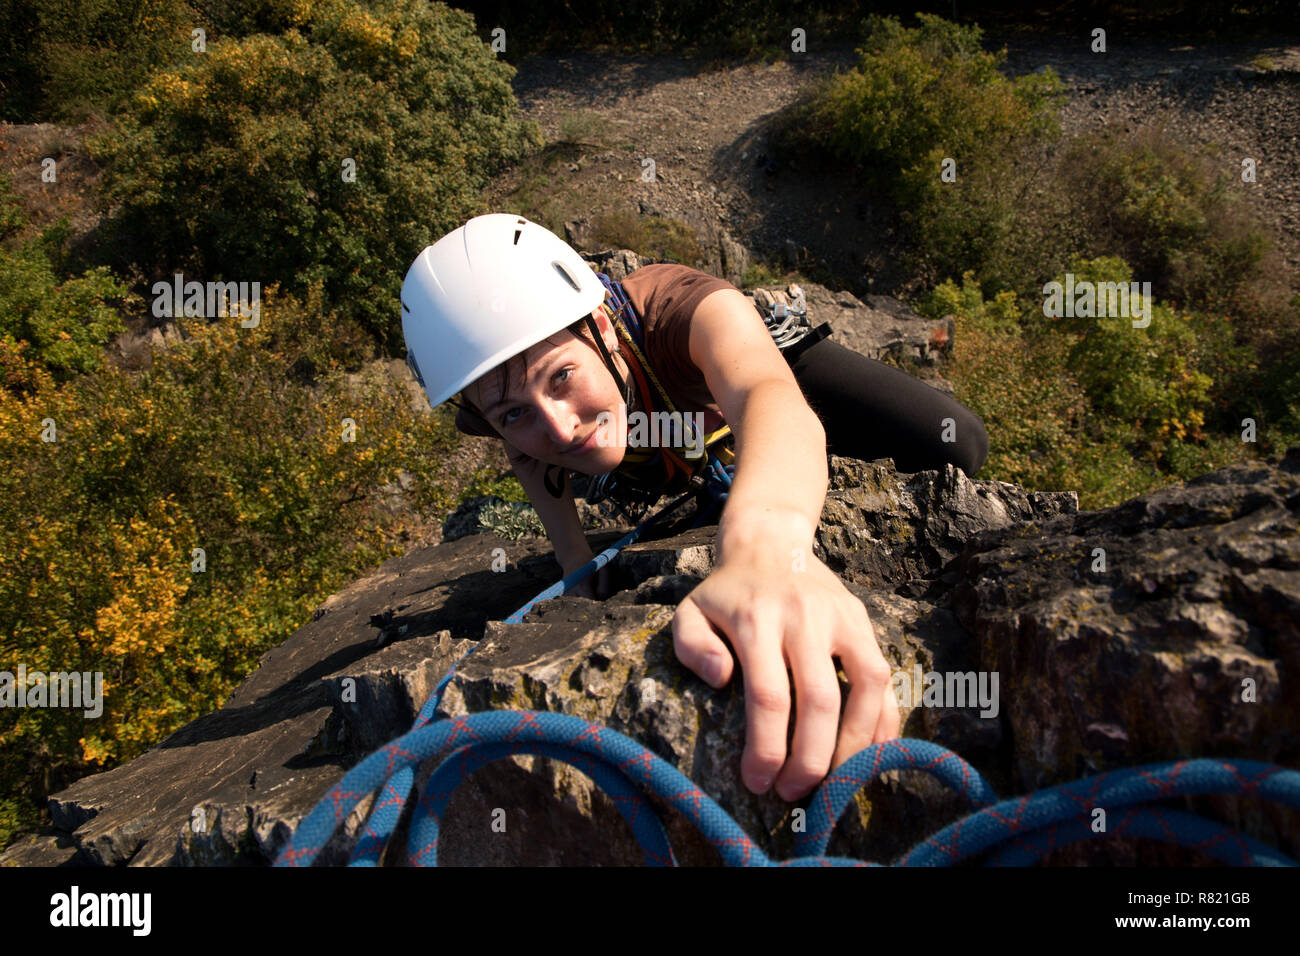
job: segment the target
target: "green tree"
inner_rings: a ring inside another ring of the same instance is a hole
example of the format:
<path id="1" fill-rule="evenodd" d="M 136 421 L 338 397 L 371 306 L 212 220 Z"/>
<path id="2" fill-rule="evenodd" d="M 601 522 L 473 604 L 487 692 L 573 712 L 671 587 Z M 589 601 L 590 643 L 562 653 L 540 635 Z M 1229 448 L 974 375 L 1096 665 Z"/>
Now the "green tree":
<path id="1" fill-rule="evenodd" d="M 107 769 L 142 752 L 185 723 L 216 709 L 265 652 L 304 625 L 314 607 L 344 584 L 404 548 L 402 519 L 384 509 L 384 489 L 404 471 L 417 514 L 446 515 L 456 501 L 442 474 L 459 443 L 449 415 L 420 413 L 407 390 L 384 375 L 322 369 L 317 383 L 303 384 L 293 366 L 317 350 L 324 313 L 318 293 L 302 303 L 271 288 L 265 295 L 262 324 L 246 330 L 236 321 L 181 320 L 182 341 L 156 351 L 148 371 L 134 373 L 107 366 L 57 385 L 38 363 L 26 362 L 26 343 L 0 338 L 0 370 L 15 369 L 33 382 L 33 390 L 0 389 L 0 657 L 35 670 L 103 672 L 105 713 L 92 721 L 70 708 L 0 709 L 0 845 L 11 828 L 35 822 L 45 797 L 85 773 Z M 204 550 L 204 568 L 194 568 L 196 547 Z M 56 440 L 45 440 L 49 420 Z"/>
<path id="2" fill-rule="evenodd" d="M 509 81 L 514 72 L 475 37 L 472 18 L 438 3 L 404 0 L 367 4 L 341 0 L 294 4 L 285 33 L 219 39 L 184 64 L 154 73 L 116 119 L 116 129 L 90 142 L 96 159 L 105 164 L 104 202 L 122 205 L 115 227 L 141 242 L 145 273 L 170 276 L 175 270 L 202 280 L 259 281 L 301 296 L 312 283 L 321 283 L 327 309 L 336 307 L 382 346 L 401 343 L 398 291 L 405 271 L 421 248 L 479 211 L 481 189 L 496 170 L 542 142 L 537 128 L 520 123 Z"/>
<path id="3" fill-rule="evenodd" d="M 76 124 L 95 112 L 106 114 L 117 108 L 152 70 L 175 61 L 190 50 L 191 30 L 204 23 L 199 15 L 186 0 L 65 0 L 0 0 L 0 20 L 6 27 L 0 50 L 9 55 L 0 57 L 0 92 L 4 93 L 3 115 L 12 122 L 30 122 L 41 118 Z"/>

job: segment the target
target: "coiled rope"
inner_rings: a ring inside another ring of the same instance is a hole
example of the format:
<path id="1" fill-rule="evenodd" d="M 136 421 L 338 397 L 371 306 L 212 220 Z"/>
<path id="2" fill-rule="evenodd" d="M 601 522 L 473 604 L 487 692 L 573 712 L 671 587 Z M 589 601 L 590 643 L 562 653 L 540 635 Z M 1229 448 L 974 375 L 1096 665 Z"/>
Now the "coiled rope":
<path id="1" fill-rule="evenodd" d="M 441 817 L 453 791 L 479 766 L 512 754 L 535 754 L 562 760 L 587 773 L 611 798 L 631 829 L 649 866 L 676 863 L 662 823 L 644 795 L 654 793 L 690 821 L 729 865 L 874 865 L 853 859 L 822 856 L 835 822 L 856 791 L 881 773 L 894 769 L 920 769 L 933 775 L 964 797 L 977 810 L 916 846 L 897 862 L 904 866 L 946 866 L 1004 844 L 992 865 L 1025 864 L 1064 843 L 1053 828 L 1064 821 L 1087 821 L 1099 808 L 1120 818 L 1114 831 L 1197 848 L 1231 865 L 1295 865 L 1284 855 L 1225 827 L 1179 811 L 1143 808 L 1139 805 L 1176 796 L 1240 793 L 1263 797 L 1300 810 L 1300 773 L 1260 762 L 1201 759 L 1157 764 L 1106 773 L 1001 802 L 977 771 L 950 750 L 928 742 L 904 738 L 868 747 L 835 770 L 815 793 L 808 808 L 806 832 L 797 838 L 794 856 L 785 862 L 770 859 L 717 803 L 671 765 L 625 735 L 572 716 L 536 711 L 493 711 L 464 716 L 418 727 L 366 758 L 331 789 L 299 827 L 276 861 L 277 866 L 310 866 L 336 829 L 364 797 L 431 760 L 438 766 L 424 788 L 411 825 L 404 861 L 409 865 L 436 865 Z M 353 852 L 352 865 L 369 865 L 377 849 L 364 833 Z M 1097 837 L 1085 822 L 1070 838 Z"/>

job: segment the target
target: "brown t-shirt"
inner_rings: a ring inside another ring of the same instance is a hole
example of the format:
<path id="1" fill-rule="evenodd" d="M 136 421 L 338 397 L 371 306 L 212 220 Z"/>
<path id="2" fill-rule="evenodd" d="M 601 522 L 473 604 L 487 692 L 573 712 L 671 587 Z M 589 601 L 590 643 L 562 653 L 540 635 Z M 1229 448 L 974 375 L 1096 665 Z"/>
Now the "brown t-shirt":
<path id="1" fill-rule="evenodd" d="M 680 410 L 707 413 L 703 423 L 707 432 L 716 429 L 723 421 L 720 410 L 709 390 L 704 374 L 691 359 L 689 351 L 690 323 L 696 308 L 707 296 L 720 289 L 735 289 L 730 282 L 683 265 L 663 263 L 647 265 L 631 273 L 621 284 L 641 323 L 645 342 L 644 353 L 664 389 Z"/>
<path id="2" fill-rule="evenodd" d="M 696 308 L 713 291 L 736 288 L 727 281 L 683 265 L 662 263 L 642 266 L 622 281 L 623 289 L 641 323 L 645 342 L 644 353 L 660 383 L 679 410 L 705 413 L 704 427 L 707 433 L 721 426 L 723 419 L 702 372 L 691 360 L 689 352 L 690 323 Z M 491 426 L 462 411 L 457 416 L 456 425 L 462 432 L 498 438 Z"/>

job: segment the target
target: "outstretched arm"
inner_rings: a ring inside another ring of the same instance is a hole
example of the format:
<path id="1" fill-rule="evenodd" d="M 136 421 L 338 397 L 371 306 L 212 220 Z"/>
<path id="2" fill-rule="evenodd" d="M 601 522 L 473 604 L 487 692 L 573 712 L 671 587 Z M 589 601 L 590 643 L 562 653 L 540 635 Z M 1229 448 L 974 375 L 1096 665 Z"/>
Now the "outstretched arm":
<path id="1" fill-rule="evenodd" d="M 721 639 L 727 637 L 744 671 L 748 729 L 741 776 L 751 790 L 764 793 L 774 781 L 781 796 L 791 801 L 808 793 L 830 769 L 869 744 L 898 736 L 898 707 L 889 686 L 890 671 L 875 640 L 865 607 L 813 553 L 813 540 L 827 489 L 825 432 L 751 302 L 736 289 L 718 290 L 703 300 L 692 317 L 689 351 L 736 436 L 736 470 L 717 536 L 717 559 L 713 573 L 683 601 L 673 622 L 677 657 L 713 686 L 722 686 L 732 677 L 733 663 Z M 788 756 L 786 743 L 791 704 L 787 666 L 794 675 L 796 730 Z M 852 687 L 843 713 L 834 659 L 838 658 Z"/>

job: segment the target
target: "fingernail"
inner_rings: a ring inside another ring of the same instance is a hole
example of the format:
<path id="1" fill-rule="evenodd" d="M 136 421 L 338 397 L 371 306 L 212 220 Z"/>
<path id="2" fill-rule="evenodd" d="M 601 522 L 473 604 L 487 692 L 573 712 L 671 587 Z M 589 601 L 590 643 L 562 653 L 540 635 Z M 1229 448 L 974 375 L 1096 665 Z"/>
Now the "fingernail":
<path id="1" fill-rule="evenodd" d="M 724 673 L 724 663 L 721 658 L 714 656 L 710 656 L 702 666 L 703 678 L 711 685 L 715 687 L 719 686 L 722 682 Z"/>
<path id="2" fill-rule="evenodd" d="M 760 794 L 765 793 L 769 788 L 772 782 L 772 778 L 768 777 L 766 778 L 760 778 L 755 780 L 756 792 Z"/>

